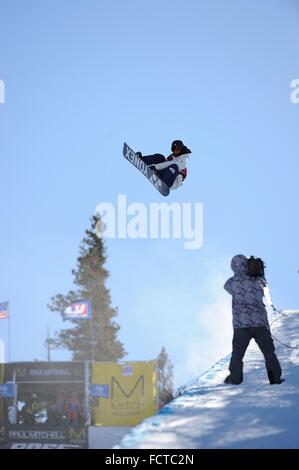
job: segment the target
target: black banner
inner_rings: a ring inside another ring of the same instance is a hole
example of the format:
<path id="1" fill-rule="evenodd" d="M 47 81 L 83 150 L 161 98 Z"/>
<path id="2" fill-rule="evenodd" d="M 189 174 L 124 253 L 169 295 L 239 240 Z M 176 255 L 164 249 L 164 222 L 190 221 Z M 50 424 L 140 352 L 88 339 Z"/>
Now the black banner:
<path id="1" fill-rule="evenodd" d="M 69 426 L 54 426 L 36 425 L 32 426 L 16 425 L 9 425 L 7 432 L 7 443 L 1 446 L 1 448 L 18 449 L 79 449 L 88 448 L 88 427 L 83 425 Z"/>
<path id="2" fill-rule="evenodd" d="M 80 381 L 84 382 L 84 362 L 19 362 L 10 365 L 12 366 L 16 372 L 16 382 L 36 382 L 40 383 L 45 382 L 69 382 Z"/>

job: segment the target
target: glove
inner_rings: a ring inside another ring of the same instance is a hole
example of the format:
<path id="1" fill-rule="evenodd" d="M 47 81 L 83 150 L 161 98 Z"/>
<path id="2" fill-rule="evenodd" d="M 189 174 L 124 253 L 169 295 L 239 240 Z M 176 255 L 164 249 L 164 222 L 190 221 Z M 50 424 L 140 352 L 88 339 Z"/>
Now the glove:
<path id="1" fill-rule="evenodd" d="M 183 181 L 186 179 L 187 175 L 187 168 L 185 168 L 181 170 L 180 174 L 182 175 Z"/>
<path id="2" fill-rule="evenodd" d="M 150 165 L 149 168 L 150 169 L 157 175 L 158 173 L 156 167 L 154 165 Z"/>

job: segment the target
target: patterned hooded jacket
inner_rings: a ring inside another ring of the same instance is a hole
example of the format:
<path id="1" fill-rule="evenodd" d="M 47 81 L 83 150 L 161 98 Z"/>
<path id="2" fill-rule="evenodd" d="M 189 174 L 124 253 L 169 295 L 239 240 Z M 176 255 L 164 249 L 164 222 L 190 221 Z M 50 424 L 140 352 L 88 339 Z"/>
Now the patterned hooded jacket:
<path id="1" fill-rule="evenodd" d="M 248 273 L 247 263 L 248 259 L 243 255 L 237 255 L 232 260 L 231 267 L 235 275 L 232 277 L 225 283 L 224 288 L 228 293 L 232 295 L 233 329 L 251 327 L 258 327 L 263 326 L 270 329 L 267 316 L 267 311 L 264 302 L 264 289 L 266 286 L 266 282 L 264 278 L 254 278 L 249 276 Z"/>

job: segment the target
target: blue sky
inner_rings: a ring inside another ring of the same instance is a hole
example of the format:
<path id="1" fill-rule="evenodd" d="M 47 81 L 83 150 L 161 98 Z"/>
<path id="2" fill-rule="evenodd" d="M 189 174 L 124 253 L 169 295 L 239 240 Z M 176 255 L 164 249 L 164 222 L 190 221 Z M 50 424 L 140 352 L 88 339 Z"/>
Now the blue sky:
<path id="1" fill-rule="evenodd" d="M 290 101 L 291 81 L 299 77 L 298 2 L 293 0 L 240 1 L 153 0 L 149 2 L 112 0 L 15 1 L 2 0 L 0 8 L 0 78 L 5 84 L 5 104 L 0 104 L 1 239 L 0 301 L 10 300 L 12 360 L 46 359 L 44 341 L 48 324 L 52 332 L 67 325 L 56 314 L 49 312 L 46 305 L 52 295 L 72 289 L 71 269 L 75 267 L 79 243 L 98 202 L 116 203 L 118 194 L 126 194 L 127 202 L 161 202 L 161 196 L 122 156 L 123 141 L 144 153 L 160 152 L 167 155 L 172 139 L 182 138 L 192 150 L 188 178 L 182 189 L 171 192 L 167 202 L 204 203 L 204 246 L 198 250 L 185 250 L 180 240 L 106 240 L 112 305 L 119 308 L 120 337 L 128 353 L 127 360 L 145 360 L 154 358 L 164 344 L 176 367 L 176 380 L 179 385 L 211 365 L 222 353 L 230 351 L 231 317 L 229 299 L 222 289 L 223 281 L 230 275 L 229 258 L 238 253 L 264 257 L 274 304 L 279 308 L 298 308 L 298 140 L 299 106 Z M 0 337 L 7 343 L 7 321 L 0 321 Z M 53 359 L 69 358 L 66 352 L 53 352 Z"/>

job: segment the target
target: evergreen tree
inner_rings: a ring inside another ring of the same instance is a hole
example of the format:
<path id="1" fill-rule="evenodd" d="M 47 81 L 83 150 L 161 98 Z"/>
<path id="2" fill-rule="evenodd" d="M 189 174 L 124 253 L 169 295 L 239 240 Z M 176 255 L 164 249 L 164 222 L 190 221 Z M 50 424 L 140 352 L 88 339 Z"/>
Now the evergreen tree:
<path id="1" fill-rule="evenodd" d="M 160 408 L 173 399 L 173 365 L 167 354 L 166 350 L 163 346 L 157 358 L 157 380 L 158 396 L 159 408 Z"/>
<path id="2" fill-rule="evenodd" d="M 72 271 L 77 289 L 69 291 L 66 295 L 58 294 L 52 298 L 48 306 L 51 311 L 62 312 L 71 304 L 79 300 L 88 299 L 91 303 L 91 320 L 71 320 L 75 327 L 61 330 L 50 340 L 52 347 L 65 348 L 72 352 L 72 360 L 116 361 L 124 357 L 126 353 L 121 342 L 117 338 L 117 334 L 120 327 L 113 319 L 118 315 L 117 310 L 110 306 L 111 301 L 110 292 L 104 285 L 109 273 L 104 267 L 106 259 L 105 249 L 102 238 L 98 237 L 96 233 L 96 224 L 102 224 L 99 217 L 93 216 L 91 220 L 91 229 L 85 231 L 86 235 L 81 244 L 79 250 L 80 255 L 77 259 L 77 268 Z"/>

